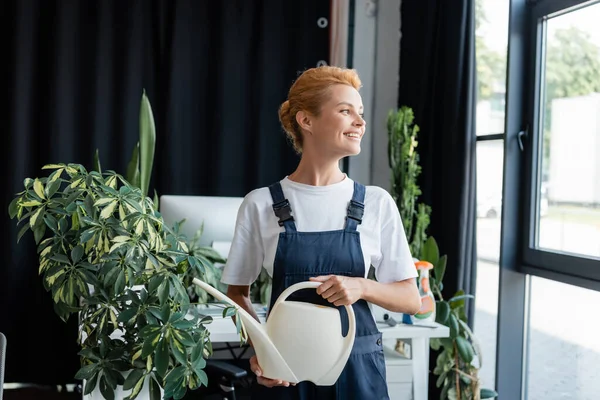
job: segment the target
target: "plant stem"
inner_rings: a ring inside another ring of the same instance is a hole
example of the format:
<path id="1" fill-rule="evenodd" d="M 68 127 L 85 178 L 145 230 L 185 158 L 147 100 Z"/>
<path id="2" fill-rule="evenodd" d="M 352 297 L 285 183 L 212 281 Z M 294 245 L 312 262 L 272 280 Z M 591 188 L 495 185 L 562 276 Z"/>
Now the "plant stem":
<path id="1" fill-rule="evenodd" d="M 460 382 L 459 373 L 455 373 L 456 389 L 457 400 L 461 400 L 460 387 Z M 454 353 L 455 361 L 455 367 L 456 365 L 455 371 L 458 371 L 459 360 L 458 359 L 458 352 L 456 342 L 453 342 Z"/>
<path id="2" fill-rule="evenodd" d="M 460 374 L 473 380 L 476 380 L 477 378 L 458 369 L 459 368 L 454 368 L 454 370 Z"/>

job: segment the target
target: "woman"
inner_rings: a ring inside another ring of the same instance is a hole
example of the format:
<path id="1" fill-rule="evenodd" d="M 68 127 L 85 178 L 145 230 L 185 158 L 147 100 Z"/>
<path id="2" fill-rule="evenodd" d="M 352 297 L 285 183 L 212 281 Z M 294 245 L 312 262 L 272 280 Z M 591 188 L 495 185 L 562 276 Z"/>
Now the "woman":
<path id="1" fill-rule="evenodd" d="M 334 386 L 318 387 L 309 382 L 302 382 L 296 385 L 263 377 L 255 356 L 249 361 L 259 384 L 252 396 L 257 399 L 388 399 L 381 337 L 367 303 L 373 303 L 391 311 L 413 314 L 420 309 L 420 298 L 415 281 L 416 273 L 398 210 L 389 193 L 379 187 L 365 186 L 353 181 L 339 169 L 341 158 L 358 154 L 366 124 L 363 118 L 363 104 L 358 90 L 362 83 L 354 70 L 327 66 L 306 70 L 291 87 L 287 100 L 280 106 L 279 117 L 284 129 L 301 159 L 297 168 L 293 173 L 270 187 L 254 190 L 245 197 L 238 214 L 235 233 L 228 259 L 222 275 L 222 282 L 228 285 L 227 295 L 256 318 L 249 296 L 250 285 L 256 280 L 264 266 L 273 279 L 270 307 L 286 287 L 305 280 L 323 282 L 316 290 L 307 290 L 299 300 L 330 304 L 334 306 L 353 305 L 357 321 L 354 347 L 344 370 Z M 377 281 L 366 279 L 370 264 L 375 268 Z"/>

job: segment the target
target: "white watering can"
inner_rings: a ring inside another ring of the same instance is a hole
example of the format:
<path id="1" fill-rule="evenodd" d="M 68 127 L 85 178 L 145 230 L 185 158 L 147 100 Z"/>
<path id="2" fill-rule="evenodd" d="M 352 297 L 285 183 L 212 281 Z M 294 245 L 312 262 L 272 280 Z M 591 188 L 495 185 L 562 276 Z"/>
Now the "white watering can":
<path id="1" fill-rule="evenodd" d="M 270 311 L 266 324 L 261 324 L 242 308 L 224 294 L 201 280 L 194 278 L 193 282 L 219 300 L 236 307 L 250 338 L 264 377 L 295 383 L 303 381 L 310 381 L 319 386 L 330 386 L 336 382 L 345 366 L 353 347 L 356 327 L 355 315 L 352 306 L 346 305 L 349 323 L 349 328 L 346 338 L 342 336 L 340 312 L 335 308 L 297 301 L 285 301 L 293 292 L 303 289 L 319 287 L 322 282 L 301 282 L 291 286 L 282 292 Z"/>

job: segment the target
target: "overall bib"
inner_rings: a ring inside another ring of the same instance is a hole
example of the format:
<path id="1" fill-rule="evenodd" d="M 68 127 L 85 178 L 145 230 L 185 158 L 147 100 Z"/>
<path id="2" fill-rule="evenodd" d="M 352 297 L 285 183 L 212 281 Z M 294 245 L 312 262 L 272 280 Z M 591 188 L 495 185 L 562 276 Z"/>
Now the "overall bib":
<path id="1" fill-rule="evenodd" d="M 285 232 L 280 233 L 273 268 L 273 277 L 270 309 L 283 290 L 292 285 L 320 275 L 337 275 L 365 278 L 365 268 L 359 233 L 356 228 L 362 221 L 364 206 L 365 187 L 355 182 L 353 196 L 348 207 L 345 228 L 341 230 L 318 232 L 297 232 L 289 202 L 284 196 L 281 185 L 277 183 L 269 187 L 274 204 L 273 209 L 279 220 L 279 225 L 285 227 Z M 295 386 L 270 388 L 257 384 L 253 388 L 252 399 L 293 400 L 374 400 L 389 399 L 386 381 L 386 373 L 381 334 L 378 330 L 366 301 L 362 299 L 353 304 L 356 321 L 356 332 L 354 345 L 347 363 L 337 382 L 331 386 L 317 386 L 310 382 L 300 382 Z M 305 289 L 294 293 L 288 300 L 308 302 L 335 307 L 316 293 L 316 289 Z M 344 307 L 337 307 L 341 314 L 343 336 L 348 333 L 348 317 Z"/>

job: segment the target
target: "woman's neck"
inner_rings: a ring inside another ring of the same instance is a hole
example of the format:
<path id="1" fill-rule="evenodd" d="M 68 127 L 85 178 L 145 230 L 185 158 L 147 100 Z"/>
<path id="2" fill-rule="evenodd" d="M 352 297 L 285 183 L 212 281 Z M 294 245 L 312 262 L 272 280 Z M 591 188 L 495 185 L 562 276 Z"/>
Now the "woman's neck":
<path id="1" fill-rule="evenodd" d="M 339 169 L 339 160 L 320 161 L 309 159 L 303 156 L 296 170 L 287 178 L 295 182 L 315 186 L 325 186 L 341 182 L 345 178 L 345 174 Z"/>

